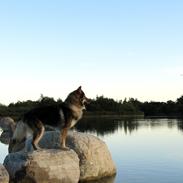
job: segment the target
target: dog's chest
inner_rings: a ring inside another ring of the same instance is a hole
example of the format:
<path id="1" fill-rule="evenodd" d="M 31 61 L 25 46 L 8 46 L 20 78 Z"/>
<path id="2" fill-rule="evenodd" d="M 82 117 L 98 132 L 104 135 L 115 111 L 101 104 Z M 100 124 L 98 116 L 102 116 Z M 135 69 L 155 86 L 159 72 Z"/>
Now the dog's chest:
<path id="1" fill-rule="evenodd" d="M 71 127 L 72 127 L 81 119 L 82 115 L 82 111 L 78 111 L 80 112 L 76 112 L 74 113 L 75 119 L 72 119 L 71 123 Z"/>
<path id="2" fill-rule="evenodd" d="M 73 119 L 71 122 L 71 126 L 69 127 L 73 127 L 78 121 L 79 120 Z"/>

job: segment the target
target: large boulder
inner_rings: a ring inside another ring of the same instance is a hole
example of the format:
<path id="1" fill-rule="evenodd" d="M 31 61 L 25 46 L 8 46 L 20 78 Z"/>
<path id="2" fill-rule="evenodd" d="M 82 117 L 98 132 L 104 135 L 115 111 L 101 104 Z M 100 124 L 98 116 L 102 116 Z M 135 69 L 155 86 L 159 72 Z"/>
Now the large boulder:
<path id="1" fill-rule="evenodd" d="M 105 177 L 114 175 L 116 172 L 116 168 L 113 161 L 112 160 L 110 153 L 105 143 L 95 136 L 83 133 L 75 132 L 69 132 L 68 136 L 67 137 L 67 146 L 74 150 L 77 154 L 80 160 L 80 181 L 96 180 Z M 54 131 L 50 131 L 52 132 L 46 132 L 40 142 L 40 146 L 45 149 L 59 149 L 60 147 L 60 132 Z M 19 151 L 26 152 L 30 152 L 33 150 L 31 144 L 31 139 L 29 139 L 23 144 L 19 144 L 21 145 L 16 144 L 12 150 L 12 152 Z"/>
<path id="2" fill-rule="evenodd" d="M 0 164 L 0 183 L 8 183 L 9 181 L 9 175 L 7 171 L 4 166 Z"/>
<path id="3" fill-rule="evenodd" d="M 53 149 L 49 149 L 51 150 L 45 150 L 37 151 L 26 153 L 16 152 L 18 153 L 11 153 L 6 157 L 4 161 L 4 165 L 8 171 L 10 175 L 11 181 L 18 183 L 46 183 L 50 182 L 55 183 L 77 183 L 79 180 L 80 173 L 79 164 L 79 160 L 77 154 L 73 151 L 72 150 L 68 151 L 64 151 Z"/>
<path id="4" fill-rule="evenodd" d="M 114 175 L 116 173 L 116 169 L 110 153 L 108 149 L 106 144 L 103 141 L 96 137 L 92 135 L 81 133 L 70 133 L 70 134 L 67 139 L 68 145 L 70 147 L 77 153 L 80 160 L 80 181 L 93 180 L 99 179 L 103 177 L 110 176 Z"/>

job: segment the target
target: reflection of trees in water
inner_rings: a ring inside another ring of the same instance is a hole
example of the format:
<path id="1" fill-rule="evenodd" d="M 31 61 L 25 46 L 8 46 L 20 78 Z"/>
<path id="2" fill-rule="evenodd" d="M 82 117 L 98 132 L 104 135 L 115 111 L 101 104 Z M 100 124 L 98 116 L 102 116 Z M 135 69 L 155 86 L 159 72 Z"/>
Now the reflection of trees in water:
<path id="1" fill-rule="evenodd" d="M 170 119 L 164 118 L 159 118 L 155 117 L 153 118 L 148 118 L 144 119 L 144 127 L 145 125 L 145 124 L 151 128 L 153 129 L 155 128 L 159 128 L 164 127 L 173 128 L 176 124 L 177 126 L 177 120 L 175 119 L 168 118 Z"/>
<path id="2" fill-rule="evenodd" d="M 78 124 L 77 122 L 76 129 L 79 131 L 86 132 L 95 133 L 98 135 L 103 136 L 108 134 L 112 134 L 117 131 L 119 130 L 123 130 L 126 134 L 129 133 L 131 133 L 138 130 L 139 127 L 148 128 L 153 128 L 151 129 L 165 127 L 172 128 L 176 126 L 179 130 L 183 131 L 183 119 L 178 119 L 180 120 L 174 119 L 159 119 L 161 118 L 146 119 L 126 118 L 115 119 L 113 118 L 105 118 L 97 117 L 95 118 L 86 118 L 82 119 Z"/>
<path id="3" fill-rule="evenodd" d="M 183 131 L 183 119 L 179 119 L 177 125 L 178 129 L 182 131 Z"/>
<path id="4" fill-rule="evenodd" d="M 78 131 L 87 132 L 97 133 L 99 135 L 103 136 L 107 134 L 112 134 L 119 129 L 123 129 L 125 133 L 130 133 L 133 131 L 138 129 L 138 127 L 139 123 L 133 118 L 114 119 L 112 118 L 102 118 L 98 117 L 100 118 L 86 118 L 82 119 L 78 124 L 77 122 L 76 128 Z"/>
<path id="5" fill-rule="evenodd" d="M 118 123 L 121 129 L 124 129 L 124 131 L 127 135 L 128 132 L 131 133 L 135 130 L 137 130 L 139 126 L 139 123 L 134 119 L 126 119 L 118 121 Z"/>

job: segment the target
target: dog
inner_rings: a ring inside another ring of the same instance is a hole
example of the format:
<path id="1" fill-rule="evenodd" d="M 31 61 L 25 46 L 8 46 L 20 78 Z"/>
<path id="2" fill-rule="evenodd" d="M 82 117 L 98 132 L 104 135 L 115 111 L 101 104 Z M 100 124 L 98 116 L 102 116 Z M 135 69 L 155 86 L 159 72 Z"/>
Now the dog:
<path id="1" fill-rule="evenodd" d="M 16 126 L 16 128 L 13 135 L 11 146 L 13 146 L 13 144 L 20 143 L 26 139 L 29 133 L 33 136 L 32 141 L 32 145 L 34 150 L 38 150 L 41 149 L 38 145 L 38 144 L 44 133 L 46 125 L 59 129 L 61 133 L 60 134 L 60 140 L 61 148 L 65 150 L 69 149 L 66 145 L 66 138 L 68 130 L 74 126 L 82 117 L 83 113 L 83 110 L 85 110 L 85 104 L 89 103 L 91 101 L 84 95 L 86 94 L 82 91 L 81 86 L 69 94 L 63 103 L 57 106 L 47 106 L 36 108 L 33 109 L 24 114 L 23 119 L 18 122 Z"/>

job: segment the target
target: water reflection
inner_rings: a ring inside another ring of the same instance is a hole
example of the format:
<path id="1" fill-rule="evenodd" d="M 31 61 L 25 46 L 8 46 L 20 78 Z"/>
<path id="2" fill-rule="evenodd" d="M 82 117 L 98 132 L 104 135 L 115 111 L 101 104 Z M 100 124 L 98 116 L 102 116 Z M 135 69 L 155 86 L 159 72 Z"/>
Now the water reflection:
<path id="1" fill-rule="evenodd" d="M 183 132 L 183 119 L 169 119 L 163 118 L 165 119 L 157 118 L 144 118 L 124 117 L 117 118 L 103 117 L 91 117 L 89 118 L 84 118 L 78 123 L 77 124 L 75 128 L 79 131 L 84 132 L 94 133 L 98 135 L 99 136 L 104 136 L 110 134 L 114 134 L 116 131 L 121 130 L 126 134 L 130 134 L 142 127 L 151 128 L 151 129 L 158 128 L 165 126 L 169 127 L 167 128 L 172 128 L 176 126 L 179 130 Z M 9 134 L 5 131 L 3 132 L 0 128 L 0 142 L 4 144 L 8 144 L 9 142 Z"/>
<path id="2" fill-rule="evenodd" d="M 76 125 L 76 129 L 79 131 L 84 132 L 96 133 L 98 135 L 103 136 L 107 134 L 112 134 L 119 129 L 124 129 L 125 133 L 130 133 L 133 131 L 138 129 L 138 126 L 139 124 L 135 118 L 124 118 L 121 120 L 122 119 L 106 118 L 84 118 Z"/>
<path id="3" fill-rule="evenodd" d="M 85 118 L 80 121 L 76 126 L 75 128 L 79 131 L 84 132 L 94 133 L 100 136 L 104 136 L 109 134 L 113 134 L 117 131 L 120 130 L 124 131 L 125 134 L 130 134 L 137 130 L 141 127 L 145 127 L 153 129 L 155 128 L 159 128 L 165 126 L 169 127 L 167 128 L 172 128 L 176 126 L 179 130 L 183 131 L 183 119 L 170 119 L 150 118 L 136 118 L 132 117 L 118 118 L 99 118 L 95 117 L 97 118 Z"/>
<path id="4" fill-rule="evenodd" d="M 177 126 L 179 130 L 183 131 L 183 119 L 178 119 L 178 121 Z"/>

